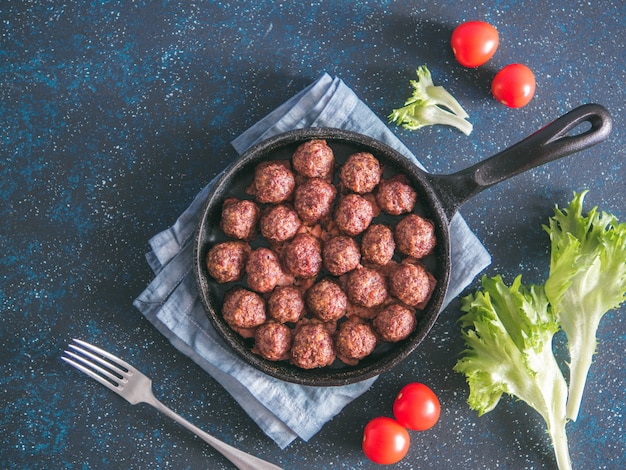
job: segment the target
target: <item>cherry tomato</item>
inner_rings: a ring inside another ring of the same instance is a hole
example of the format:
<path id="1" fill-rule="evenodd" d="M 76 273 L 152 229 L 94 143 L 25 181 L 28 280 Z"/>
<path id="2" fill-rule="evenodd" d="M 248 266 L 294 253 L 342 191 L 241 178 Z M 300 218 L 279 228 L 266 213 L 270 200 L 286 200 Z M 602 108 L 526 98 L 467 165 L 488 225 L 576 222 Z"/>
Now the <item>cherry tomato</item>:
<path id="1" fill-rule="evenodd" d="M 499 42 L 499 37 L 498 32 L 495 27 L 488 23 L 480 21 L 470 21 L 461 24 L 455 28 L 452 34 L 451 41 L 451 46 L 457 61 L 462 65 L 469 68 L 477 67 L 486 63 L 496 52 Z"/>
<path id="2" fill-rule="evenodd" d="M 534 74 L 528 67 L 522 64 L 509 64 L 497 73 L 493 80 L 491 89 L 493 95 L 496 100 L 505 105 L 512 108 L 519 108 L 528 104 L 531 100 L 535 92 L 536 83 Z"/>
<path id="3" fill-rule="evenodd" d="M 434 392 L 427 386 L 421 383 L 414 382 L 408 384 L 401 389 L 394 402 L 393 407 L 393 412 L 396 419 L 399 423 L 409 429 L 421 431 L 429 429 L 435 425 L 439 418 L 440 414 L 440 403 Z"/>
<path id="4" fill-rule="evenodd" d="M 392 418 L 386 417 L 378 417 L 373 419 L 365 426 L 362 444 L 362 448 L 367 458 L 378 464 L 391 464 L 399 462 L 407 454 L 410 444 L 410 438 L 407 430 Z"/>

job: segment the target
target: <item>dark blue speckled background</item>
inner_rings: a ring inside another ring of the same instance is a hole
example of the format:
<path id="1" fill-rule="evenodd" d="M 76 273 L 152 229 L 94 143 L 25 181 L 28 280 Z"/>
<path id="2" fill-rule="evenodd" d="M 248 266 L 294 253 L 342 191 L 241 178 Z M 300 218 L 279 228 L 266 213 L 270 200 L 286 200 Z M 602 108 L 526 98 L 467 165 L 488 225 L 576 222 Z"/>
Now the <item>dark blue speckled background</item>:
<path id="1" fill-rule="evenodd" d="M 543 424 L 533 410 L 511 399 L 503 400 L 496 410 L 480 418 L 465 404 L 468 391 L 463 378 L 451 370 L 462 347 L 458 330 L 459 304 L 453 301 L 422 346 L 400 366 L 385 375 L 308 442 L 296 441 L 283 452 L 263 434 L 218 384 L 177 351 L 130 305 L 152 276 L 144 258 L 149 237 L 169 226 L 203 186 L 235 156 L 229 141 L 325 71 L 341 77 L 382 118 L 406 99 L 416 66 L 427 63 L 435 79 L 461 100 L 476 128 L 469 138 L 449 128 L 435 127 L 413 132 L 394 129 L 432 172 L 455 172 L 508 146 L 579 104 L 596 101 L 608 107 L 616 119 L 610 139 L 597 147 L 518 176 L 470 200 L 461 211 L 494 257 L 487 274 L 523 275 L 527 282 L 542 282 L 548 268 L 548 239 L 541 229 L 556 204 L 565 205 L 574 191 L 590 189 L 587 201 L 626 220 L 626 137 L 624 128 L 626 108 L 626 4 L 622 1 L 363 1 L 276 2 L 272 1 L 30 1 L 3 1 L 0 6 L 0 238 L 4 252 L 0 258 L 0 467 L 14 469 L 230 468 L 228 462 L 195 437 L 145 405 L 134 407 L 60 362 L 60 353 L 71 337 L 82 337 L 121 354 L 153 378 L 156 394 L 203 429 L 232 444 L 287 468 L 344 469 L 377 468 L 360 453 L 361 428 L 372 417 L 390 413 L 393 396 L 406 381 L 427 381 L 439 394 L 444 410 L 436 428 L 413 436 L 410 454 L 396 469 L 552 469 L 555 465 Z M 578 421 L 567 426 L 574 469 L 621 469 L 626 467 L 624 351 L 626 347 L 626 306 L 604 317 L 599 333 L 599 345 Z M 468 19 L 486 19 L 499 29 L 502 45 L 486 67 L 469 71 L 455 64 L 448 43 L 453 26 Z M 538 84 L 535 99 L 524 109 L 510 110 L 494 102 L 488 91 L 494 73 L 510 62 L 524 62 L 535 71 Z"/>

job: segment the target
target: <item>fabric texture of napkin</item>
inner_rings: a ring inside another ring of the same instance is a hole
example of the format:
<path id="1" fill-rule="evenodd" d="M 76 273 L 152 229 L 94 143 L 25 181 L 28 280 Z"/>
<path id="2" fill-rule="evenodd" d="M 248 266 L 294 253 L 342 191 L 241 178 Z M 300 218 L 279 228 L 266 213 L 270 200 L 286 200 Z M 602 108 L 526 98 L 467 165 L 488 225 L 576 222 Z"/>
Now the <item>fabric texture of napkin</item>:
<path id="1" fill-rule="evenodd" d="M 189 357 L 221 384 L 260 427 L 281 448 L 285 448 L 297 437 L 307 441 L 349 403 L 367 390 L 376 378 L 345 386 L 335 387 L 317 387 L 296 385 L 272 378 L 246 364 L 227 347 L 212 327 L 200 301 L 193 270 L 193 239 L 201 209 L 213 182 L 209 182 L 171 227 L 156 235 L 148 242 L 152 250 L 145 256 L 156 277 L 134 302 L 135 307 L 180 351 Z M 254 144 L 272 136 L 295 128 L 316 127 L 336 127 L 362 133 L 382 141 L 395 148 L 409 159 L 419 164 L 412 154 L 341 79 L 332 77 L 325 73 L 313 83 L 280 106 L 233 141 L 232 145 L 240 154 Z M 455 214 L 451 223 L 452 268 L 450 285 L 444 305 L 458 295 L 490 262 L 490 256 L 459 214 Z"/>

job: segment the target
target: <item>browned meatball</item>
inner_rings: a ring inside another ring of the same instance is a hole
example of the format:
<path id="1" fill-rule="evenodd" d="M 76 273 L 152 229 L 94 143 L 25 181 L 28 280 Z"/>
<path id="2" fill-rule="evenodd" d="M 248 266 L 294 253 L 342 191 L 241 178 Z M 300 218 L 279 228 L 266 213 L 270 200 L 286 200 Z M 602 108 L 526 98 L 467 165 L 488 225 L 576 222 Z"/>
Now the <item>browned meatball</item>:
<path id="1" fill-rule="evenodd" d="M 292 343 L 292 336 L 291 331 L 286 325 L 270 321 L 259 326 L 255 331 L 255 344 L 252 351 L 259 354 L 266 359 L 272 361 L 276 361 L 289 359 L 289 353 Z"/>
<path id="2" fill-rule="evenodd" d="M 338 357 L 344 362 L 353 365 L 373 352 L 377 343 L 377 338 L 371 326 L 363 321 L 350 319 L 341 324 L 338 331 L 335 344 Z"/>
<path id="3" fill-rule="evenodd" d="M 334 185 L 320 178 L 313 178 L 305 181 L 296 188 L 294 196 L 294 207 L 301 220 L 308 225 L 312 225 L 318 222 L 322 219 L 330 215 L 332 207 L 337 191 Z"/>
<path id="4" fill-rule="evenodd" d="M 222 208 L 220 227 L 228 237 L 249 241 L 256 237 L 257 224 L 260 217 L 260 209 L 257 204 L 249 200 L 239 200 L 235 198 L 229 198 L 224 201 Z"/>
<path id="5" fill-rule="evenodd" d="M 409 256 L 419 259 L 431 254 L 436 244 L 434 225 L 431 221 L 416 214 L 409 214 L 399 221 L 395 228 L 394 234 L 397 248 L 401 252 Z"/>
<path id="6" fill-rule="evenodd" d="M 308 289 L 306 296 L 306 306 L 311 313 L 323 321 L 328 322 L 335 321 L 341 318 L 345 313 L 347 305 L 347 297 L 338 284 L 328 279 L 323 279 L 318 282 Z"/>
<path id="7" fill-rule="evenodd" d="M 381 181 L 376 192 L 376 200 L 381 210 L 392 215 L 398 215 L 412 211 L 415 205 L 417 196 L 415 191 L 411 186 L 406 178 L 402 175 L 397 175 L 389 179 Z"/>
<path id="8" fill-rule="evenodd" d="M 304 278 L 314 277 L 320 270 L 322 265 L 321 246 L 319 239 L 307 233 L 299 233 L 289 242 L 285 245 L 282 255 L 283 265 L 288 272 L 297 277 Z"/>
<path id="9" fill-rule="evenodd" d="M 392 342 L 396 342 L 407 338 L 415 329 L 417 321 L 414 314 L 407 308 L 398 304 L 392 304 L 380 312 L 373 321 L 373 326 L 383 341 Z"/>
<path id="10" fill-rule="evenodd" d="M 294 286 L 277 286 L 272 292 L 269 297 L 267 306 L 269 315 L 277 321 L 281 323 L 296 322 L 301 318 L 304 313 L 305 307 L 305 303 L 300 289 Z"/>
<path id="11" fill-rule="evenodd" d="M 334 362 L 336 355 L 332 336 L 325 325 L 318 323 L 306 323 L 299 326 L 296 330 L 291 349 L 291 362 L 298 367 L 305 369 L 310 369 L 328 366 Z"/>
<path id="12" fill-rule="evenodd" d="M 322 255 L 324 267 L 333 275 L 338 276 L 342 275 L 354 269 L 359 265 L 361 256 L 358 243 L 353 238 L 346 236 L 335 236 L 324 243 Z"/>
<path id="13" fill-rule="evenodd" d="M 256 292 L 264 293 L 271 292 L 283 276 L 283 274 L 279 260 L 275 253 L 271 250 L 264 247 L 260 247 L 251 252 L 246 263 L 247 282 L 249 287 Z"/>
<path id="14" fill-rule="evenodd" d="M 383 224 L 371 224 L 362 236 L 361 245 L 361 253 L 364 261 L 373 263 L 382 266 L 386 265 L 393 257 L 395 249 L 395 243 L 392 229 Z"/>
<path id="15" fill-rule="evenodd" d="M 369 201 L 360 195 L 354 194 L 348 194 L 340 199 L 335 212 L 334 220 L 340 230 L 350 236 L 356 236 L 365 230 L 370 224 L 374 216 L 374 209 Z"/>
<path id="16" fill-rule="evenodd" d="M 253 183 L 250 191 L 254 194 L 257 200 L 262 203 L 279 203 L 285 201 L 290 198 L 296 185 L 294 175 L 290 168 L 289 162 L 285 161 L 270 161 L 261 163 L 255 168 Z"/>
<path id="17" fill-rule="evenodd" d="M 379 162 L 371 153 L 365 152 L 359 152 L 349 156 L 346 162 L 339 172 L 339 176 L 341 181 L 346 188 L 357 193 L 364 194 L 373 191 L 380 181 L 383 171 Z"/>
<path id="18" fill-rule="evenodd" d="M 261 233 L 267 240 L 275 242 L 282 242 L 293 238 L 302 224 L 302 223 L 295 210 L 283 204 L 279 204 L 268 208 L 262 215 L 260 221 L 260 229 Z"/>
<path id="19" fill-rule="evenodd" d="M 391 294 L 409 306 L 418 307 L 423 307 L 430 297 L 434 286 L 434 279 L 430 273 L 422 266 L 418 264 L 405 263 L 401 263 L 390 272 L 389 279 L 389 287 Z"/>
<path id="20" fill-rule="evenodd" d="M 266 320 L 266 307 L 263 298 L 257 293 L 241 287 L 236 287 L 225 293 L 222 313 L 225 320 L 232 328 L 253 328 L 263 324 Z"/>
<path id="21" fill-rule="evenodd" d="M 386 282 L 384 275 L 377 270 L 363 267 L 349 273 L 346 285 L 346 292 L 349 300 L 354 304 L 365 307 L 374 307 L 382 304 L 388 297 Z"/>
<path id="22" fill-rule="evenodd" d="M 208 252 L 206 258 L 206 264 L 209 274 L 219 283 L 225 283 L 239 280 L 243 277 L 245 265 L 251 250 L 250 246 L 246 242 L 238 241 L 227 241 L 216 244 Z"/>
<path id="23" fill-rule="evenodd" d="M 301 175 L 310 178 L 322 178 L 327 176 L 332 172 L 334 164 L 334 157 L 333 150 L 327 144 L 325 140 L 311 140 L 302 144 L 297 148 L 292 156 L 292 164 L 295 171 Z"/>

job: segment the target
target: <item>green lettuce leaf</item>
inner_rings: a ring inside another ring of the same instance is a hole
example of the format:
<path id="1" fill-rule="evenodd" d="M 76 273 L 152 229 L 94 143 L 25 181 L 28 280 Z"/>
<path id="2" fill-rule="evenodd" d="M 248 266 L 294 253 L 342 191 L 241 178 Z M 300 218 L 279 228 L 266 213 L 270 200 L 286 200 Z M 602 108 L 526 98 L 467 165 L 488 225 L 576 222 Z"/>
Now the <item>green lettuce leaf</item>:
<path id="1" fill-rule="evenodd" d="M 555 208 L 555 214 L 544 228 L 551 238 L 550 274 L 544 285 L 524 286 L 518 276 L 509 288 L 499 276 L 482 280 L 482 290 L 461 300 L 464 313 L 460 320 L 466 347 L 454 368 L 458 372 L 465 374 L 470 388 L 469 405 L 481 415 L 495 408 L 504 392 L 517 397 L 535 409 L 545 420 L 555 451 L 557 463 L 561 470 L 571 468 L 565 431 L 566 422 L 577 418 L 587 377 L 597 345 L 597 330 L 602 317 L 608 312 L 620 306 L 626 299 L 626 224 L 620 223 L 614 215 L 594 209 L 583 215 L 584 192 L 576 193 L 568 207 L 562 210 Z M 566 334 L 569 357 L 569 387 L 553 354 L 553 337 L 560 328 Z"/>
<path id="2" fill-rule="evenodd" d="M 446 90 L 441 86 L 435 86 L 429 69 L 424 65 L 417 69 L 418 80 L 409 80 L 413 90 L 412 94 L 405 102 L 401 108 L 394 109 L 388 117 L 389 121 L 409 130 L 415 130 L 427 126 L 440 124 L 455 127 L 468 136 L 472 131 L 474 126 L 467 120 L 468 115 L 457 100 Z"/>
<path id="3" fill-rule="evenodd" d="M 553 335 L 558 331 L 558 325 L 542 286 L 524 286 L 519 275 L 508 288 L 499 275 L 493 278 L 482 277 L 482 290 L 462 299 L 462 310 L 467 313 L 460 318 L 466 348 L 454 368 L 458 372 L 465 374 L 470 390 L 468 404 L 481 415 L 493 409 L 499 401 L 503 393 L 515 396 L 536 410 L 545 420 L 560 470 L 571 468 L 565 427 L 566 419 L 567 384 L 552 352 Z"/>
<path id="4" fill-rule="evenodd" d="M 545 285 L 546 294 L 566 335 L 568 344 L 570 376 L 567 418 L 576 421 L 585 385 L 597 344 L 597 330 L 601 319 L 607 312 L 620 306 L 626 299 L 626 224 L 620 223 L 614 215 L 598 211 L 596 206 L 584 216 L 582 210 L 586 191 L 576 194 L 566 210 L 555 209 L 555 214 L 544 228 L 550 236 L 551 247 L 550 273 Z"/>

